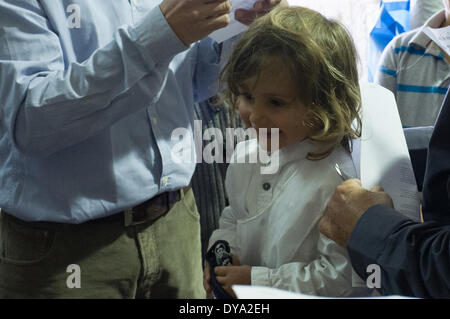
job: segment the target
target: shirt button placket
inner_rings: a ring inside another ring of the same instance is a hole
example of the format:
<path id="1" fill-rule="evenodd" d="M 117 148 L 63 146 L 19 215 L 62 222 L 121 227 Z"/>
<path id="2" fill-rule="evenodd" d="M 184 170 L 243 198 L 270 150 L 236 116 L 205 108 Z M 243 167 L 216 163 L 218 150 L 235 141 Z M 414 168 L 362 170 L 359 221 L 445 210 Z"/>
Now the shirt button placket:
<path id="1" fill-rule="evenodd" d="M 136 22 L 137 13 L 137 9 L 136 7 L 138 4 L 139 0 L 129 0 L 131 7 L 132 17 L 133 23 Z"/>

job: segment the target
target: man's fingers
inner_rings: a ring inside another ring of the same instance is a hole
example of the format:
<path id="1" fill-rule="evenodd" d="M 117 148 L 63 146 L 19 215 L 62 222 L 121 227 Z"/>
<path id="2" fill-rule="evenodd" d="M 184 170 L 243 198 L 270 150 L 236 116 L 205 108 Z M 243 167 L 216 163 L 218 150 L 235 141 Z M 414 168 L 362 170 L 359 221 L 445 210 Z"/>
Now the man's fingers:
<path id="1" fill-rule="evenodd" d="M 216 3 L 220 3 L 225 2 L 230 0 L 203 0 L 203 3 L 206 4 Z"/>
<path id="2" fill-rule="evenodd" d="M 237 9 L 235 12 L 235 19 L 240 22 L 246 25 L 248 25 L 252 23 L 255 19 L 257 16 L 257 12 L 256 12 L 253 10 Z"/>
<path id="3" fill-rule="evenodd" d="M 255 10 L 260 12 L 262 11 L 266 11 L 271 9 L 275 6 L 279 4 L 282 1 L 280 0 L 260 0 L 255 2 L 253 7 L 254 9 Z"/>
<path id="4" fill-rule="evenodd" d="M 371 191 L 374 192 L 384 192 L 384 191 L 383 187 L 382 187 L 378 185 L 373 187 L 372 187 Z"/>
<path id="5" fill-rule="evenodd" d="M 319 232 L 326 236 L 327 237 L 331 238 L 332 233 L 331 228 L 331 220 L 328 214 L 324 213 L 326 214 L 320 219 L 318 226 Z"/>
<path id="6" fill-rule="evenodd" d="M 358 191 L 363 189 L 362 186 L 361 181 L 358 179 L 350 179 L 343 182 L 339 185 L 337 186 L 334 194 L 330 202 L 333 202 L 333 198 L 334 199 L 338 197 L 345 196 L 350 192 L 352 192 L 358 190 Z"/>
<path id="7" fill-rule="evenodd" d="M 229 14 L 224 14 L 224 15 L 213 17 L 212 16 L 209 20 L 208 18 L 208 27 L 210 31 L 210 32 L 226 27 L 230 22 L 230 18 Z"/>
<path id="8" fill-rule="evenodd" d="M 333 223 L 332 218 L 328 217 L 330 216 L 326 214 L 320 219 L 318 227 L 319 232 L 325 236 L 326 237 L 333 240 L 334 241 L 340 246 L 345 248 L 347 243 L 345 239 L 343 238 L 344 232 L 343 230 L 338 228 L 336 224 Z"/>
<path id="9" fill-rule="evenodd" d="M 362 184 L 360 180 L 355 178 L 351 178 L 353 179 L 350 179 L 344 182 L 343 184 L 355 186 L 362 187 Z"/>
<path id="10" fill-rule="evenodd" d="M 283 2 L 285 0 L 259 0 L 254 3 L 252 10 L 239 9 L 235 11 L 235 16 L 236 20 L 246 25 L 250 25 L 255 19 L 269 12 L 276 6 Z"/>
<path id="11" fill-rule="evenodd" d="M 211 3 L 205 6 L 204 10 L 202 10 L 202 15 L 208 19 L 213 19 L 220 16 L 229 14 L 232 10 L 232 6 L 230 2 L 228 1 L 221 1 L 223 2 L 219 2 Z"/>

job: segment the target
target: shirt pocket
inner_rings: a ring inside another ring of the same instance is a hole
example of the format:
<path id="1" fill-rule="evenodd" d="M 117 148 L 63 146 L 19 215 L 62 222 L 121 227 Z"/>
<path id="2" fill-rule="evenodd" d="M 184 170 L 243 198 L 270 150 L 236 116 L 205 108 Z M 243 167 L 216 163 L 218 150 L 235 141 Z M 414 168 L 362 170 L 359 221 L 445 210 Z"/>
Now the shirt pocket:
<path id="1" fill-rule="evenodd" d="M 37 263 L 43 260 L 51 251 L 55 241 L 56 229 L 41 227 L 31 226 L 24 222 L 11 220 L 10 218 L 5 218 L 3 214 L 0 218 L 0 261 L 11 264 L 21 265 L 25 265 Z"/>

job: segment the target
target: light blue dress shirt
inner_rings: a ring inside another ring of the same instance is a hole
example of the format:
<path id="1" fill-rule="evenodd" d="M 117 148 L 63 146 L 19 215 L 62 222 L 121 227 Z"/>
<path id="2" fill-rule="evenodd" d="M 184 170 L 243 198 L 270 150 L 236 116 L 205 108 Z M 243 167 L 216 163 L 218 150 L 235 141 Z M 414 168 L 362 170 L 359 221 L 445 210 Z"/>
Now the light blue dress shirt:
<path id="1" fill-rule="evenodd" d="M 159 0 L 0 0 L 0 208 L 26 221 L 52 221 L 68 223 L 79 223 L 113 214 L 142 202 L 162 192 L 179 189 L 189 183 L 196 163 L 177 163 L 172 160 L 171 150 L 178 141 L 171 141 L 172 131 L 176 128 L 193 129 L 193 103 L 215 94 L 220 62 L 217 44 L 208 38 L 187 47 L 179 40 L 168 24 L 159 8 Z M 79 10 L 79 28 L 73 25 Z"/>

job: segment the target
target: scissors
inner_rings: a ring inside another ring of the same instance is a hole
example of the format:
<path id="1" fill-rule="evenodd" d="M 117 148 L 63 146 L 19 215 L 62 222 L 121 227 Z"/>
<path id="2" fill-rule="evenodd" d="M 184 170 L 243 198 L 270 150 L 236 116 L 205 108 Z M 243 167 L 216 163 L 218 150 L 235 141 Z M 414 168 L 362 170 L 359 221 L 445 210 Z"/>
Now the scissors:
<path id="1" fill-rule="evenodd" d="M 345 181 L 349 179 L 352 179 L 353 177 L 347 174 L 342 170 L 340 168 L 338 164 L 336 162 L 335 167 L 336 171 L 338 175 L 342 178 L 343 181 Z"/>

